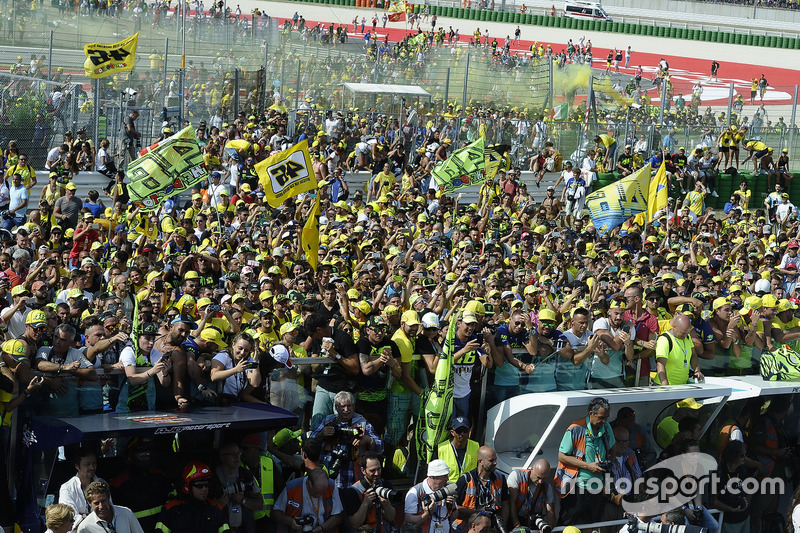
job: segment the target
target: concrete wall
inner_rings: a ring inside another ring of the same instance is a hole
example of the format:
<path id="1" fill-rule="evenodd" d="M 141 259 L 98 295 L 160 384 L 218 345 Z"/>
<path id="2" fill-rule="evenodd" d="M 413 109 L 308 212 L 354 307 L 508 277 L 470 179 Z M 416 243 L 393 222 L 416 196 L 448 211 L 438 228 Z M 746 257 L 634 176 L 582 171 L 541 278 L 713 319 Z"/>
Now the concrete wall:
<path id="1" fill-rule="evenodd" d="M 618 13 L 624 15 L 624 8 L 630 8 L 640 10 L 670 11 L 676 13 L 676 21 L 686 21 L 685 15 L 695 14 L 748 19 L 754 20 L 754 8 L 750 6 L 733 5 L 720 2 L 704 2 L 673 0 L 603 0 L 602 2 L 612 15 Z M 764 29 L 763 24 L 772 21 L 779 21 L 783 23 L 793 23 L 800 24 L 800 10 L 795 10 L 768 8 L 756 8 L 753 29 Z"/>

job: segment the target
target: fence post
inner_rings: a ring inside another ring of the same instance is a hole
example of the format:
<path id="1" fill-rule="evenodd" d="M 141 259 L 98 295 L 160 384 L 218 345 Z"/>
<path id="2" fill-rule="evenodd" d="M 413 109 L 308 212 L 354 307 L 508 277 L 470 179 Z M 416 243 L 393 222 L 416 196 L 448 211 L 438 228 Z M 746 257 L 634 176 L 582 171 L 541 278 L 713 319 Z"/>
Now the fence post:
<path id="1" fill-rule="evenodd" d="M 466 114 L 467 102 L 467 93 L 469 73 L 470 55 L 471 54 L 467 53 L 463 86 L 462 103 L 462 108 Z"/>
<path id="2" fill-rule="evenodd" d="M 93 139 L 95 146 L 98 146 L 101 139 L 99 133 L 100 91 L 100 79 L 96 78 L 92 80 L 93 90 L 93 117 L 92 121 L 93 127 Z"/>
<path id="3" fill-rule="evenodd" d="M 300 80 L 301 74 L 301 59 L 298 58 L 297 65 L 297 74 L 295 92 L 295 102 L 294 107 L 295 111 L 298 109 L 299 105 Z"/>
<path id="4" fill-rule="evenodd" d="M 790 132 L 790 137 L 789 146 L 793 148 L 794 137 L 796 126 L 796 116 L 798 96 L 798 85 L 794 85 L 794 96 L 792 106 L 792 111 L 789 130 Z"/>
<path id="5" fill-rule="evenodd" d="M 444 97 L 445 105 L 447 105 L 449 95 L 450 73 L 450 68 L 448 67 L 446 71 L 446 77 L 445 84 Z"/>
<path id="6" fill-rule="evenodd" d="M 234 71 L 234 99 L 233 97 L 234 114 L 238 113 L 239 109 L 240 99 L 240 93 L 239 95 L 240 87 L 240 75 L 241 71 L 238 67 Z"/>
<path id="7" fill-rule="evenodd" d="M 163 68 L 162 95 L 162 109 L 167 106 L 167 90 L 168 68 L 169 43 L 169 39 L 165 38 L 165 46 Z"/>
<path id="8" fill-rule="evenodd" d="M 49 35 L 49 43 L 48 66 L 48 78 L 47 76 L 48 81 L 52 80 L 52 62 L 53 50 L 54 30 L 50 30 Z"/>
<path id="9" fill-rule="evenodd" d="M 731 117 L 732 109 L 734 94 L 734 83 L 729 83 L 729 95 L 727 107 L 727 126 L 730 127 L 731 121 Z"/>

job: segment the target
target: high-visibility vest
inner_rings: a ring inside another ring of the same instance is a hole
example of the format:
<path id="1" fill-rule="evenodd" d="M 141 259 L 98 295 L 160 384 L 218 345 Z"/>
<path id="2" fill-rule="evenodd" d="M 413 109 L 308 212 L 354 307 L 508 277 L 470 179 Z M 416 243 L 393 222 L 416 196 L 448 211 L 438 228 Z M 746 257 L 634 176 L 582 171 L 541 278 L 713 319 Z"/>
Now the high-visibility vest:
<path id="1" fill-rule="evenodd" d="M 525 509 L 522 511 L 526 516 L 543 515 L 546 513 L 546 488 L 543 481 L 539 483 L 531 494 L 531 484 L 530 475 L 533 469 L 520 469 L 510 474 L 515 476 L 517 471 L 523 475 L 525 479 L 518 479 L 518 489 L 519 493 L 515 502 L 513 502 L 519 515 L 521 509 Z"/>
<path id="2" fill-rule="evenodd" d="M 720 430 L 717 441 L 718 453 L 718 460 L 722 461 L 721 460 L 723 451 L 731 439 L 732 432 L 739 427 L 734 423 L 729 423 L 722 427 Z"/>
<path id="3" fill-rule="evenodd" d="M 477 470 L 472 470 L 463 474 L 461 477 L 467 481 L 464 500 L 458 503 L 460 508 L 473 509 L 478 509 L 478 491 L 481 483 L 478 477 Z M 493 502 L 500 506 L 502 500 L 503 476 L 496 474 L 492 474 L 489 489 Z M 454 523 L 454 530 L 461 532 L 465 532 L 468 526 L 468 519 L 456 519 Z"/>
<path id="4" fill-rule="evenodd" d="M 777 450 L 779 445 L 779 441 L 777 429 L 771 419 L 767 416 L 765 416 L 766 424 L 765 426 L 766 438 L 764 446 L 772 450 Z M 762 468 L 760 474 L 762 478 L 770 476 L 775 466 L 775 461 L 774 457 L 757 455 L 757 460 L 762 464 Z"/>
<path id="5" fill-rule="evenodd" d="M 290 518 L 296 518 L 302 516 L 303 512 L 303 487 L 308 479 L 308 476 L 301 478 L 292 480 L 286 485 L 287 499 L 287 503 L 284 515 Z M 329 479 L 328 486 L 323 495 L 323 506 L 324 510 L 323 515 L 325 521 L 332 515 L 333 505 L 333 496 L 335 488 L 333 481 Z M 281 523 L 278 527 L 278 533 L 289 533 L 290 529 Z M 338 533 L 338 527 L 327 531 L 331 533 Z"/>
<path id="6" fill-rule="evenodd" d="M 477 453 L 480 445 L 475 441 L 468 440 L 463 462 L 460 466 L 457 457 L 451 441 L 449 441 L 441 444 L 438 449 L 438 458 L 444 460 L 448 466 L 450 471 L 448 483 L 455 483 L 462 474 L 470 471 L 477 467 Z"/>
<path id="7" fill-rule="evenodd" d="M 275 502 L 274 487 L 274 462 L 272 458 L 264 455 L 260 456 L 260 465 L 259 486 L 263 501 L 263 509 L 259 511 L 254 511 L 254 518 L 257 520 L 266 516 L 270 516 Z"/>
<path id="8" fill-rule="evenodd" d="M 555 476 L 554 483 L 557 492 L 562 498 L 568 494 L 571 490 L 580 469 L 569 466 L 559 461 Z M 574 458 L 575 457 L 580 460 L 584 460 L 586 448 L 586 419 L 584 418 L 572 423 L 567 430 L 571 435 Z"/>

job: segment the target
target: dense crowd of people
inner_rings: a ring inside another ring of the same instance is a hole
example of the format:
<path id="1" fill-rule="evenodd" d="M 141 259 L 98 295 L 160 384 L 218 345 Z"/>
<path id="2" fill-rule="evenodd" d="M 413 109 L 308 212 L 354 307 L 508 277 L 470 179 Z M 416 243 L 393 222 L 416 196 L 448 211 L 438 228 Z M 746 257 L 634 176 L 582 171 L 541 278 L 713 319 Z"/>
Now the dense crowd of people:
<path id="1" fill-rule="evenodd" d="M 552 463 L 543 458 L 507 477 L 496 471 L 497 452 L 483 443 L 483 410 L 523 393 L 680 384 L 710 376 L 758 375 L 763 356 L 796 348 L 800 333 L 800 297 L 797 290 L 800 224 L 785 192 L 792 184 L 787 151 L 775 159 L 766 143 L 712 115 L 701 145 L 686 149 L 645 111 L 640 118 L 649 135 L 624 139 L 612 113 L 586 151 L 557 170 L 552 116 L 480 101 L 465 109 L 445 104 L 412 126 L 401 119 L 419 112 L 409 104 L 397 118 L 371 110 L 328 111 L 338 95 L 310 85 L 299 110 L 300 126 L 292 132 L 283 94 L 276 90 L 261 113 L 255 96 L 236 111 L 225 72 L 234 56 L 189 71 L 192 120 L 210 177 L 184 198 L 171 198 L 149 213 L 130 202 L 126 169 L 141 142 L 139 111 L 130 111 L 118 146 L 103 137 L 97 147 L 85 131 L 46 134 L 30 154 L 11 139 L 3 148 L 4 181 L 0 185 L 0 322 L 5 336 L 0 363 L 0 401 L 4 416 L 2 452 L 10 450 L 11 416 L 91 416 L 266 402 L 298 415 L 296 429 L 226 437 L 216 450 L 176 464 L 174 442 L 140 437 L 127 441 L 91 443 L 66 451 L 76 473 L 64 481 L 45 517 L 52 532 L 215 532 L 375 530 L 438 533 L 548 527 L 620 519 L 625 492 L 590 494 L 577 490 L 603 474 L 635 481 L 654 460 L 655 442 L 665 458 L 707 450 L 719 458 L 729 480 L 785 477 L 797 438 L 790 401 L 752 402 L 730 417 L 728 427 L 703 440 L 697 402 L 679 402 L 671 426 L 652 438 L 637 424 L 634 410 L 597 398 L 567 430 Z M 583 205 L 599 174 L 611 171 L 628 176 L 649 162 L 655 173 L 664 162 L 673 196 L 655 218 L 642 225 L 633 218 L 601 235 Z M 733 499 L 719 493 L 697 493 L 689 505 L 646 520 L 719 528 L 708 508 L 726 512 L 721 532 L 768 531 L 787 517 L 800 524 L 789 489 L 781 497 Z M 532 149 L 529 165 L 509 164 L 481 185 L 476 202 L 442 194 L 430 175 L 435 165 L 483 134 L 505 153 L 518 144 Z M 318 187 L 273 209 L 267 203 L 255 163 L 307 139 Z M 417 425 L 438 369 L 449 367 L 453 386 L 448 432 L 429 460 L 417 460 Z M 387 57 L 382 75 L 412 71 L 443 32 L 370 45 L 375 58 Z M 776 189 L 761 204 L 743 180 L 721 214 L 703 202 L 730 168 L 743 172 L 749 164 Z M 318 196 L 321 203 L 318 268 L 312 268 L 301 247 L 301 231 Z M 96 169 L 111 179 L 103 190 L 82 190 L 79 172 Z M 313 67 L 359 80 L 359 63 L 339 60 Z M 478 33 L 477 42 L 497 69 L 511 55 Z M 136 98 L 156 102 L 147 80 L 162 68 L 156 51 Z M 562 65 L 585 62 L 585 43 L 564 54 Z M 425 478 L 405 493 L 394 493 L 390 479 L 406 484 L 417 473 Z M 529 193 L 547 177 L 556 180 L 539 202 Z M 10 495 L 0 495 L 0 518 L 11 525 Z M 42 159 L 48 177 L 37 200 L 30 193 L 45 178 L 30 157 Z M 355 170 L 370 175 L 364 188 L 350 177 Z M 536 171 L 536 179 L 525 184 L 519 167 Z M 116 455 L 125 468 L 103 470 Z M 537 55 L 555 60 L 554 51 L 536 47 Z M 325 357 L 304 365 L 303 357 Z"/>

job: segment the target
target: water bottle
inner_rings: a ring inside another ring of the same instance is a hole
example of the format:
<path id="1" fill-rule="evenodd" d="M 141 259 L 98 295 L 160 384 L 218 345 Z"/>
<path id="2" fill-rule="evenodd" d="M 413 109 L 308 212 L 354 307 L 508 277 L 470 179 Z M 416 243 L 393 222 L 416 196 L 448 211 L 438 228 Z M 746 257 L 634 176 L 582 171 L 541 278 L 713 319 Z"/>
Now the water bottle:
<path id="1" fill-rule="evenodd" d="M 240 527 L 242 523 L 242 513 L 240 505 L 236 503 L 231 503 L 230 507 L 229 518 L 229 525 L 231 528 Z"/>

